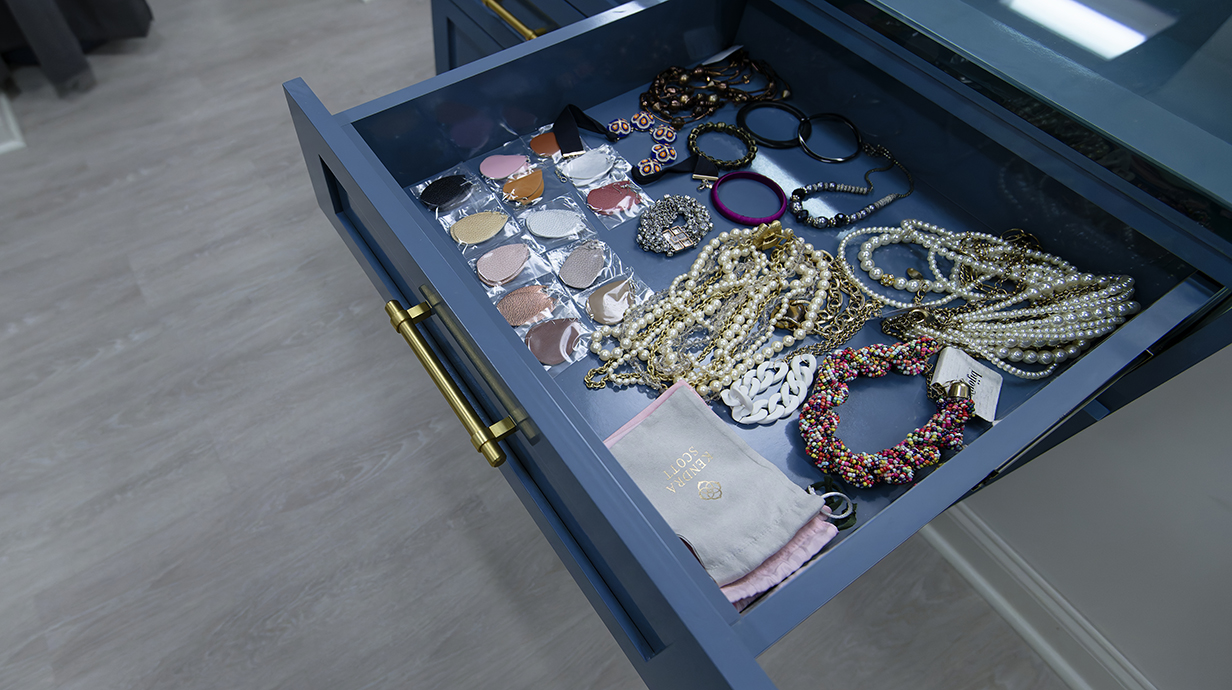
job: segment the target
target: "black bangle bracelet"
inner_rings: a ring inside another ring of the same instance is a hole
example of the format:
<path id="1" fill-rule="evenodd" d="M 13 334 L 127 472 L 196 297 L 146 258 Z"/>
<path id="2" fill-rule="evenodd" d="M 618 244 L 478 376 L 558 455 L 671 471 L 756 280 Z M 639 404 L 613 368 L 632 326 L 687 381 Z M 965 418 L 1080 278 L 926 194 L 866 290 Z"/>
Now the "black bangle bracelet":
<path id="1" fill-rule="evenodd" d="M 746 131 L 758 143 L 769 148 L 778 149 L 787 149 L 799 146 L 799 132 L 803 132 L 805 138 L 811 135 L 812 126 L 808 116 L 801 110 L 791 105 L 777 101 L 755 101 L 747 104 L 738 111 L 736 118 L 737 125 Z M 783 140 L 775 140 L 764 137 L 755 132 L 747 124 L 748 114 L 754 110 L 768 107 L 782 110 L 798 118 L 797 137 Z"/>
<path id="2" fill-rule="evenodd" d="M 749 133 L 745 130 L 729 124 L 720 122 L 707 122 L 699 125 L 692 130 L 688 136 L 687 143 L 690 152 L 713 163 L 719 169 L 734 169 L 744 167 L 750 164 L 756 156 L 758 146 Z M 733 161 L 717 159 L 700 150 L 697 144 L 697 140 L 700 135 L 709 132 L 713 132 L 730 135 L 740 140 L 747 147 L 747 152 L 742 158 Z"/>
<path id="3" fill-rule="evenodd" d="M 806 154 L 817 160 L 828 163 L 840 163 L 852 160 L 858 157 L 863 147 L 862 137 L 859 131 L 851 121 L 840 115 L 833 113 L 820 113 L 808 117 L 807 120 L 802 121 L 797 132 L 797 141 Z M 835 121 L 844 123 L 850 128 L 855 138 L 855 150 L 849 155 L 838 157 L 829 157 L 820 155 L 809 148 L 805 138 L 811 134 L 811 122 L 816 120 L 825 121 Z M 810 123 L 810 130 L 804 130 L 805 122 Z"/>

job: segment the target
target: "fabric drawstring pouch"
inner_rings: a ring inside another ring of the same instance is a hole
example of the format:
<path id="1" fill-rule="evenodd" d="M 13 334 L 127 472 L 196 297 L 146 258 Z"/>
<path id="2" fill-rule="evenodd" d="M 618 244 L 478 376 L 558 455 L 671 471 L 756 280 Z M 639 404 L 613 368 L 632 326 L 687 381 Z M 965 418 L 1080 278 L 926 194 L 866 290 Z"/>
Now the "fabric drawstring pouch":
<path id="1" fill-rule="evenodd" d="M 829 522 L 823 496 L 811 493 L 793 483 L 776 467 L 747 445 L 728 424 L 722 421 L 687 383 L 681 380 L 604 442 L 673 530 L 689 546 L 707 572 L 724 590 L 730 601 L 742 608 L 760 593 L 782 581 L 832 539 L 837 530 Z"/>

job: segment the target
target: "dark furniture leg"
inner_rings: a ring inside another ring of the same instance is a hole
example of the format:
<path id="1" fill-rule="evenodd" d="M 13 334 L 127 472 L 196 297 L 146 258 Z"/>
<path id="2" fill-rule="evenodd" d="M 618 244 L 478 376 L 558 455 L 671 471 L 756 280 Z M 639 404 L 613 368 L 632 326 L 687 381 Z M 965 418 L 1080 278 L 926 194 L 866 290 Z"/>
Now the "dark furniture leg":
<path id="1" fill-rule="evenodd" d="M 4 0 L 49 80 L 53 83 L 60 95 L 87 90 L 94 85 L 95 79 L 83 53 L 79 41 L 70 28 L 62 12 L 53 0 Z"/>

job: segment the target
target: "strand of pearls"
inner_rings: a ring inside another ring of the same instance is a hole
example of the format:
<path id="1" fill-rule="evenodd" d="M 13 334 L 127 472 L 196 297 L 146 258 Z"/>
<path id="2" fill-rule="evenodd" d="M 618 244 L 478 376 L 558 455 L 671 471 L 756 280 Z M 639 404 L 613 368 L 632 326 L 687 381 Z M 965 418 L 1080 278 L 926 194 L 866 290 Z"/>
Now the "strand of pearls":
<path id="1" fill-rule="evenodd" d="M 796 344 L 813 330 L 830 286 L 832 257 L 782 228 L 777 221 L 754 229 L 734 229 L 706 242 L 689 271 L 675 278 L 670 286 L 631 310 L 621 325 L 600 327 L 592 336 L 591 349 L 604 363 L 587 373 L 585 380 L 588 387 L 644 385 L 661 390 L 684 378 L 704 397 L 713 397 L 750 371 Z M 808 303 L 794 330 L 780 338 L 774 338 L 775 324 L 786 320 L 793 303 Z M 603 347 L 607 337 L 616 341 L 612 348 Z"/>
<path id="2" fill-rule="evenodd" d="M 1108 334 L 1140 309 L 1132 299 L 1134 280 L 1131 276 L 1098 276 L 1081 272 L 1061 258 L 983 232 L 956 233 L 918 220 L 906 220 L 898 227 L 868 228 L 851 232 L 842 239 L 837 256 L 846 258 L 848 247 L 861 237 L 869 236 L 856 254 L 860 267 L 869 277 L 887 288 L 916 294 L 916 300 L 898 300 L 876 292 L 860 281 L 851 263 L 843 262 L 845 272 L 870 298 L 882 304 L 909 310 L 908 314 L 887 321 L 884 329 L 903 339 L 928 337 L 983 357 L 1011 375 L 1026 379 L 1042 379 L 1052 374 L 1060 364 L 1083 353 L 1094 340 Z M 872 261 L 876 249 L 899 243 L 915 244 L 925 249 L 932 278 L 906 278 L 887 273 Z M 964 306 L 938 310 L 955 299 L 963 300 Z M 949 274 L 940 269 L 939 258 L 951 262 Z M 928 291 L 942 295 L 929 301 L 921 298 Z M 1038 369 L 1023 369 L 1018 363 L 1043 366 Z M 1003 284 L 1013 284 L 1014 290 L 1004 291 Z"/>

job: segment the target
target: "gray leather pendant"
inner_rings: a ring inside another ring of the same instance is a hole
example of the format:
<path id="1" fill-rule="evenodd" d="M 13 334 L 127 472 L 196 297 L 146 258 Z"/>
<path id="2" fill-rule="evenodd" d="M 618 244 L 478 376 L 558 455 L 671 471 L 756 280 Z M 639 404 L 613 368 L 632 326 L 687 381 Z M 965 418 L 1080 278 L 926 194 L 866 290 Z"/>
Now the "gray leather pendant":
<path id="1" fill-rule="evenodd" d="M 591 240 L 584 243 L 571 252 L 562 265 L 558 272 L 560 279 L 568 286 L 575 289 L 584 289 L 592 285 L 605 266 L 604 244 L 597 240 Z"/>
<path id="2" fill-rule="evenodd" d="M 524 221 L 527 227 L 534 235 L 549 239 L 558 239 L 579 233 L 587 227 L 581 215 L 571 210 L 561 209 L 545 209 L 525 214 Z"/>

